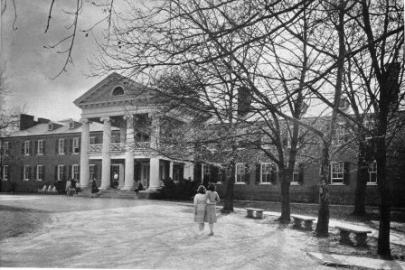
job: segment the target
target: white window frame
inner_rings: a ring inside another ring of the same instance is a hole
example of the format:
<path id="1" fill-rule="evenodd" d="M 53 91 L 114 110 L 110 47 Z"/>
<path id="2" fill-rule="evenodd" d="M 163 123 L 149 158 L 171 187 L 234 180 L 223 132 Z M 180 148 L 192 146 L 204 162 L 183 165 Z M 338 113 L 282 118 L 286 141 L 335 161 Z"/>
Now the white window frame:
<path id="1" fill-rule="evenodd" d="M 7 181 L 9 180 L 8 177 L 8 169 L 9 171 L 8 165 L 3 165 L 3 167 L 2 174 L 3 172 L 2 179 L 3 181 Z"/>
<path id="2" fill-rule="evenodd" d="M 271 179 L 271 177 L 272 163 L 266 162 L 262 162 L 264 163 L 260 163 L 260 184 L 264 184 L 267 185 L 272 184 Z M 268 175 L 269 181 L 265 181 L 265 179 L 264 175 Z M 265 171 L 267 166 L 269 170 L 268 173 L 264 174 L 264 169 Z"/>
<path id="3" fill-rule="evenodd" d="M 42 139 L 38 140 L 37 147 L 37 155 L 43 155 L 44 153 L 44 141 L 45 140 Z"/>
<path id="4" fill-rule="evenodd" d="M 72 153 L 77 155 L 78 154 L 80 153 L 79 138 L 80 137 L 74 137 L 72 140 Z M 77 153 L 75 150 L 77 147 Z"/>
<path id="5" fill-rule="evenodd" d="M 30 142 L 29 140 L 25 140 L 24 143 L 24 154 L 25 156 L 29 156 L 30 154 Z"/>
<path id="6" fill-rule="evenodd" d="M 344 185 L 344 162 L 331 162 L 330 165 L 331 166 L 330 173 L 331 174 L 330 176 L 331 184 L 334 185 Z M 339 171 L 334 171 L 336 168 L 336 166 L 339 166 Z M 338 176 L 337 178 L 336 176 L 337 174 Z M 334 176 L 335 173 L 335 177 Z"/>
<path id="7" fill-rule="evenodd" d="M 8 141 L 4 141 L 3 144 L 3 153 L 6 157 L 9 153 L 9 143 Z"/>
<path id="8" fill-rule="evenodd" d="M 62 181 L 64 177 L 64 169 L 65 165 L 63 164 L 58 164 L 57 167 L 57 181 Z"/>
<path id="9" fill-rule="evenodd" d="M 92 181 L 94 177 L 95 173 L 95 164 L 89 164 L 89 177 L 90 181 Z"/>
<path id="10" fill-rule="evenodd" d="M 63 155 L 65 154 L 64 149 L 65 143 L 65 139 L 63 138 L 59 138 L 58 141 L 58 153 L 59 155 Z"/>
<path id="11" fill-rule="evenodd" d="M 292 174 L 292 179 L 290 184 L 293 185 L 299 185 L 299 180 L 298 182 L 299 176 L 299 166 L 298 168 L 297 164 L 295 164 Z"/>
<path id="12" fill-rule="evenodd" d="M 79 169 L 79 165 L 77 164 L 73 164 L 71 170 L 71 174 L 73 179 L 78 180 L 79 180 L 80 173 Z M 75 168 L 77 168 L 77 177 L 75 177 Z"/>
<path id="13" fill-rule="evenodd" d="M 23 174 L 23 180 L 25 181 L 29 181 L 29 175 L 30 165 L 24 165 Z"/>
<path id="14" fill-rule="evenodd" d="M 367 185 L 373 186 L 377 185 L 378 181 L 377 174 L 377 163 L 375 159 L 374 161 L 369 164 L 368 169 L 368 173 L 369 175 L 367 181 Z M 374 175 L 375 173 L 375 181 L 372 181 L 372 175 Z"/>
<path id="15" fill-rule="evenodd" d="M 240 182 L 239 180 L 238 182 L 238 167 L 241 166 L 242 166 L 244 171 L 243 177 L 244 179 L 246 172 L 246 167 L 245 163 L 236 163 L 235 166 L 235 184 L 246 184 L 243 178 Z"/>
<path id="16" fill-rule="evenodd" d="M 44 169 L 44 166 L 42 164 L 38 164 L 36 167 L 36 180 L 38 181 L 42 181 L 44 177 L 44 172 L 43 170 L 42 175 L 40 175 L 40 171 Z"/>

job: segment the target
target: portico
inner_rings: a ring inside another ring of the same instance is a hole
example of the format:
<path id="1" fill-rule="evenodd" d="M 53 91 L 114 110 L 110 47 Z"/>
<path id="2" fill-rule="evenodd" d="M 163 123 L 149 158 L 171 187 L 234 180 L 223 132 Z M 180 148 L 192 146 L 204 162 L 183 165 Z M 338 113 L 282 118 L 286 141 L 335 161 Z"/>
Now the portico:
<path id="1" fill-rule="evenodd" d="M 176 166 L 174 161 L 160 155 L 160 121 L 162 116 L 160 104 L 151 90 L 137 84 L 117 74 L 113 73 L 83 95 L 75 100 L 75 104 L 82 109 L 82 125 L 80 157 L 80 188 L 88 188 L 91 182 L 89 165 L 92 160 L 101 160 L 101 174 L 97 180 L 101 179 L 99 189 L 104 190 L 111 188 L 112 168 L 119 171 L 120 182 L 117 187 L 122 190 L 132 190 L 141 184 L 150 191 L 154 191 L 160 188 L 163 179 L 170 177 L 192 177 L 192 165 L 178 162 L 181 166 Z M 97 122 L 103 125 L 102 134 L 98 139 L 91 138 L 90 122 Z M 118 168 L 115 160 L 121 160 Z"/>

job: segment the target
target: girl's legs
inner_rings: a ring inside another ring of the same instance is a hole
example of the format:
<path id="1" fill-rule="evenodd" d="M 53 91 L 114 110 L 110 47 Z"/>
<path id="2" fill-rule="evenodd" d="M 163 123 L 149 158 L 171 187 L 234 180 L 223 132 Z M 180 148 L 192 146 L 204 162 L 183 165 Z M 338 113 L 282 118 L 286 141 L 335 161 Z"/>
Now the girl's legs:
<path id="1" fill-rule="evenodd" d="M 210 232 L 209 235 L 214 235 L 213 229 L 214 225 L 213 223 L 209 223 Z"/>
<path id="2" fill-rule="evenodd" d="M 204 223 L 199 223 L 199 229 L 200 231 L 204 230 Z"/>

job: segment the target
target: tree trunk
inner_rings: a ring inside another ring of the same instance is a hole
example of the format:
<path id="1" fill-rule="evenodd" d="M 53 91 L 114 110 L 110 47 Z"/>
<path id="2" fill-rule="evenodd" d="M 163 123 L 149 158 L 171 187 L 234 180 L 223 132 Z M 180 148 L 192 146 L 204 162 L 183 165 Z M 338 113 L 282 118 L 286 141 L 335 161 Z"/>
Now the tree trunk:
<path id="1" fill-rule="evenodd" d="M 322 150 L 321 171 L 321 176 L 319 191 L 319 204 L 318 219 L 316 229 L 316 235 L 319 237 L 328 237 L 329 213 L 329 191 L 327 182 L 329 171 L 329 149 L 325 142 Z"/>
<path id="2" fill-rule="evenodd" d="M 290 192 L 289 194 L 290 183 L 289 179 L 290 175 L 287 171 L 288 170 L 283 170 L 280 188 L 281 188 L 281 215 L 279 219 L 280 223 L 286 224 L 290 223 Z"/>
<path id="3" fill-rule="evenodd" d="M 358 159 L 358 164 L 357 179 L 355 192 L 354 205 L 354 210 L 352 215 L 359 216 L 365 216 L 366 214 L 365 204 L 366 192 L 367 180 L 369 176 L 368 173 L 368 162 L 370 162 L 370 158 L 368 154 L 368 147 L 365 142 L 360 142 L 359 146 Z"/>
<path id="4" fill-rule="evenodd" d="M 390 245 L 390 220 L 391 198 L 391 191 L 388 179 L 386 177 L 386 151 L 385 138 L 380 136 L 377 140 L 376 151 L 377 171 L 378 187 L 380 195 L 380 213 L 378 243 L 378 254 L 386 258 L 391 258 Z"/>
<path id="5" fill-rule="evenodd" d="M 235 166 L 235 162 L 231 161 L 226 170 L 226 177 L 224 201 L 224 205 L 222 211 L 224 213 L 229 213 L 234 211 L 233 207 L 234 187 Z"/>

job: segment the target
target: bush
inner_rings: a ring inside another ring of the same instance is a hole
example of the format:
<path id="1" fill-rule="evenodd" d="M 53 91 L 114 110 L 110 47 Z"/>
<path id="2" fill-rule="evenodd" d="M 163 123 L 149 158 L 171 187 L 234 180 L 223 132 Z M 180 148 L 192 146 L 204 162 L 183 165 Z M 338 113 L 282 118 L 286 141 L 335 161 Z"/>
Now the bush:
<path id="1" fill-rule="evenodd" d="M 160 191 L 160 196 L 158 197 L 162 199 L 181 200 L 190 200 L 196 193 L 197 187 L 201 184 L 195 181 L 187 181 L 183 180 L 176 183 L 172 180 L 171 179 L 167 179 L 163 181 L 164 185 Z"/>

